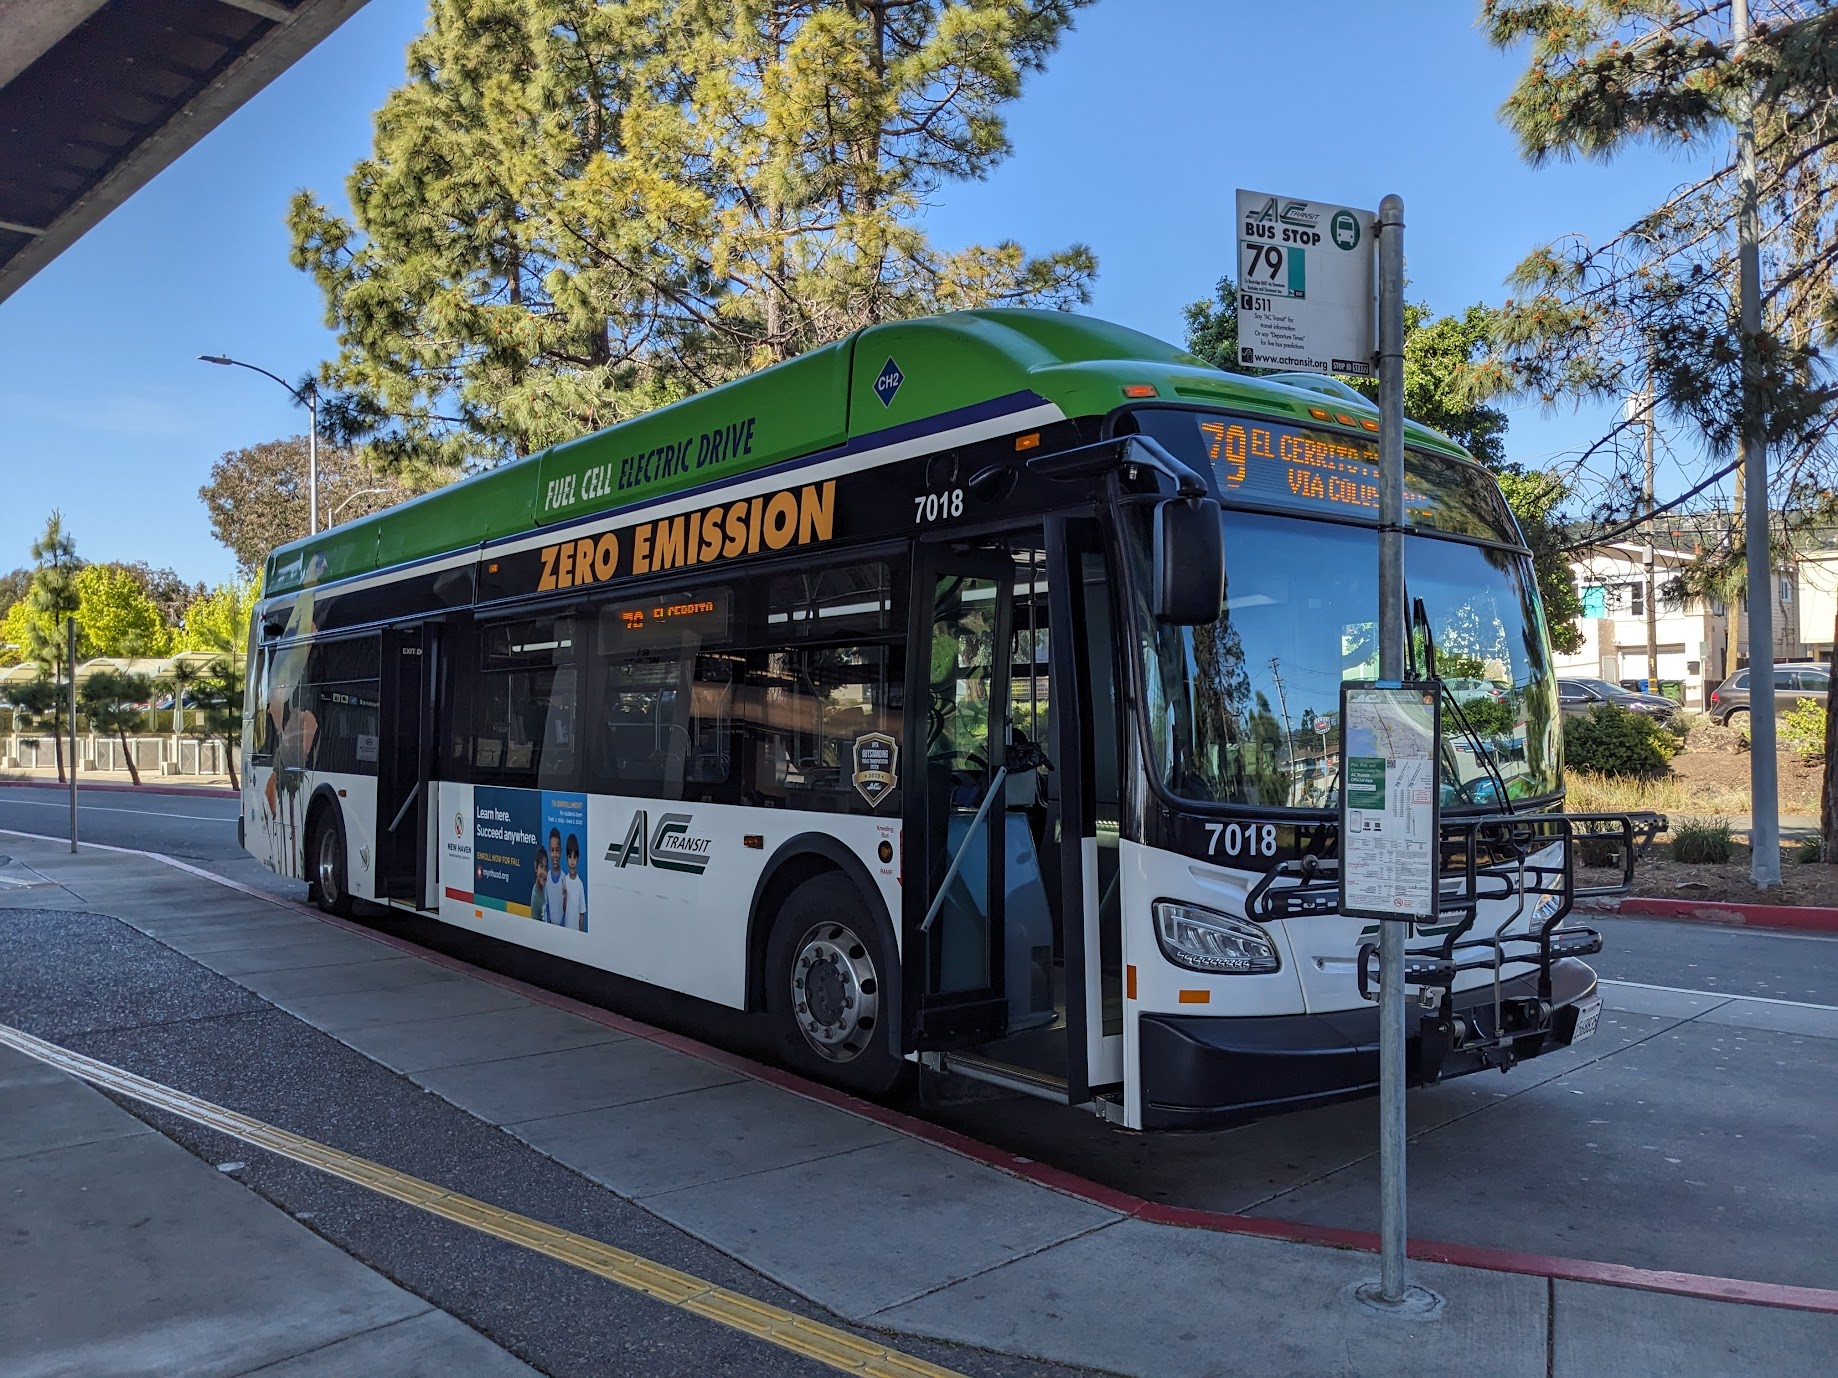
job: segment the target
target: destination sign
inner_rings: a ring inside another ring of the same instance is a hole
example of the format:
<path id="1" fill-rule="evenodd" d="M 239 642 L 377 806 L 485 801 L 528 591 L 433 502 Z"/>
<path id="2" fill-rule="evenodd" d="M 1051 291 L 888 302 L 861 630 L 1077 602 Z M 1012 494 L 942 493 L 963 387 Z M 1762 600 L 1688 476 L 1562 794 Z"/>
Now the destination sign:
<path id="1" fill-rule="evenodd" d="M 1228 504 L 1251 504 L 1286 510 L 1304 509 L 1376 523 L 1379 515 L 1378 437 L 1357 431 L 1300 426 L 1276 420 L 1156 407 L 1134 413 L 1139 427 L 1197 469 L 1210 473 L 1220 499 Z M 1477 464 L 1414 449 L 1405 450 L 1405 519 L 1410 526 L 1517 545 L 1523 538 L 1491 475 Z"/>
<path id="2" fill-rule="evenodd" d="M 1197 425 L 1223 498 L 1235 495 L 1288 506 L 1299 504 L 1356 509 L 1376 516 L 1380 502 L 1377 443 L 1356 436 L 1222 417 L 1201 419 Z M 1404 500 L 1407 511 L 1430 506 L 1430 496 L 1407 486 Z"/>
<path id="3" fill-rule="evenodd" d="M 601 612 L 602 645 L 618 644 L 632 646 L 678 645 L 685 633 L 702 641 L 726 639 L 729 629 L 731 595 L 727 587 L 712 587 L 691 592 L 661 593 L 648 598 L 610 606 Z"/>

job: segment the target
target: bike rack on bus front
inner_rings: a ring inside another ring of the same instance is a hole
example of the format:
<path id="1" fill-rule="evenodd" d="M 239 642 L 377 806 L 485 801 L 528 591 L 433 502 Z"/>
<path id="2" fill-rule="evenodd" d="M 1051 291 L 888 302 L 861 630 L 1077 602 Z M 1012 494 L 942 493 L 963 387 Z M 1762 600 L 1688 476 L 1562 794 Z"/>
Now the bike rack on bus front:
<path id="1" fill-rule="evenodd" d="M 1441 991 L 1434 1017 L 1422 1020 L 1417 1073 L 1426 1084 L 1438 1080 L 1448 1052 L 1458 1050 L 1504 1070 L 1516 1061 L 1515 1045 L 1522 1039 L 1540 1038 L 1552 1029 L 1554 963 L 1601 951 L 1600 932 L 1587 926 L 1562 926 L 1577 900 L 1622 894 L 1631 889 L 1635 859 L 1667 825 L 1663 815 L 1642 811 L 1625 813 L 1526 813 L 1443 819 L 1440 838 L 1442 863 L 1436 931 L 1405 949 L 1406 984 Z M 1323 838 L 1328 853 L 1280 863 L 1252 888 L 1246 900 L 1246 915 L 1261 921 L 1335 912 L 1339 896 L 1337 827 L 1328 823 Z M 1456 1015 L 1453 987 L 1460 973 L 1483 970 L 1491 974 L 1491 1028 L 1481 1029 L 1476 1006 Z M 1619 880 L 1609 885 L 1578 887 L 1575 874 L 1578 850 L 1587 847 L 1614 851 L 1620 867 Z M 1378 944 L 1368 941 L 1359 947 L 1355 971 L 1361 997 L 1376 1000 Z M 1511 905 L 1487 933 L 1474 936 L 1484 901 Z M 1504 985 L 1536 970 L 1536 996 L 1508 996 Z M 1525 932 L 1506 932 L 1531 906 L 1532 918 Z"/>

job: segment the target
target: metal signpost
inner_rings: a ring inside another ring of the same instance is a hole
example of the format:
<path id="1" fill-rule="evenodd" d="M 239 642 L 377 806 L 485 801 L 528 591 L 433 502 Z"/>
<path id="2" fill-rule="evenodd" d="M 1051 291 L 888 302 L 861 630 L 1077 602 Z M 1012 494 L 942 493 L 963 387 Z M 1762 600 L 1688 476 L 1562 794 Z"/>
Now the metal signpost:
<path id="1" fill-rule="evenodd" d="M 78 851 L 78 748 L 76 668 L 77 626 L 73 616 L 67 620 L 67 641 L 66 672 L 69 676 L 68 689 L 68 712 L 70 745 L 69 774 L 69 815 L 70 849 L 73 854 Z"/>
<path id="2" fill-rule="evenodd" d="M 1422 1314 L 1438 1304 L 1432 1293 L 1406 1285 L 1405 1056 L 1404 951 L 1412 919 L 1436 913 L 1438 792 L 1435 765 L 1440 719 L 1438 694 L 1406 684 L 1406 631 L 1403 556 L 1403 203 L 1398 196 L 1385 196 L 1377 216 L 1356 208 L 1240 190 L 1237 194 L 1239 253 L 1238 327 L 1241 365 L 1379 378 L 1379 459 L 1378 684 L 1342 689 L 1341 906 L 1367 904 L 1379 922 L 1381 1276 L 1378 1288 L 1360 1288 L 1361 1298 L 1384 1309 Z"/>

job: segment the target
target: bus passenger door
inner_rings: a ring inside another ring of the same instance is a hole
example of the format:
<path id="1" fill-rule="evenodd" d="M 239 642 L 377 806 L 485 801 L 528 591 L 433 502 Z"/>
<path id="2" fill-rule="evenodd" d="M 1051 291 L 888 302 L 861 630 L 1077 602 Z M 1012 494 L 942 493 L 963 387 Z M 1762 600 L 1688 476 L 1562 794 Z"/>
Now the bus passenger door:
<path id="1" fill-rule="evenodd" d="M 432 747 L 434 663 L 439 641 L 435 627 L 416 625 L 390 628 L 383 631 L 379 714 L 380 722 L 376 831 L 377 847 L 376 898 L 410 900 L 418 907 L 427 907 L 430 876 L 428 861 Z"/>
<path id="2" fill-rule="evenodd" d="M 968 1049 L 1001 1037 L 1006 1031 L 1002 833 L 1005 811 L 1000 774 L 1006 747 L 1014 561 L 1003 543 L 951 542 L 918 546 L 912 598 L 906 720 L 906 754 L 920 787 L 904 790 L 906 854 L 903 925 L 905 1046 L 922 1050 Z"/>

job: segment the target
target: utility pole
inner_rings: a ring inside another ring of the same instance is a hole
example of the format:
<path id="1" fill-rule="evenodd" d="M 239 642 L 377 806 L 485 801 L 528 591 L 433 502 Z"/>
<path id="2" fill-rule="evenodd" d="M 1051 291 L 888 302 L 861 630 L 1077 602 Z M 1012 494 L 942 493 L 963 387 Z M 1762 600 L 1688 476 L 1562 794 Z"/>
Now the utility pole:
<path id="1" fill-rule="evenodd" d="M 1737 128 L 1739 201 L 1738 220 L 1740 339 L 1742 386 L 1739 452 L 1743 466 L 1744 524 L 1746 547 L 1751 746 L 1751 819 L 1752 879 L 1758 890 L 1773 890 L 1781 884 L 1780 865 L 1778 776 L 1772 604 L 1772 584 L 1765 423 L 1758 351 L 1762 327 L 1760 303 L 1759 222 L 1753 88 L 1746 84 L 1739 90 Z M 1734 61 L 1742 63 L 1749 44 L 1749 0 L 1732 0 L 1731 14 Z"/>
<path id="2" fill-rule="evenodd" d="M 1285 689 L 1280 669 L 1280 657 L 1271 657 L 1269 661 L 1270 670 L 1278 693 L 1279 710 L 1283 718 L 1286 755 L 1285 770 L 1291 775 L 1291 791 L 1294 785 L 1293 775 L 1295 759 L 1295 752 L 1291 722 L 1287 709 Z"/>

